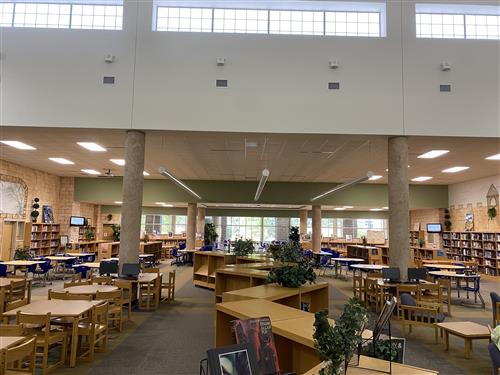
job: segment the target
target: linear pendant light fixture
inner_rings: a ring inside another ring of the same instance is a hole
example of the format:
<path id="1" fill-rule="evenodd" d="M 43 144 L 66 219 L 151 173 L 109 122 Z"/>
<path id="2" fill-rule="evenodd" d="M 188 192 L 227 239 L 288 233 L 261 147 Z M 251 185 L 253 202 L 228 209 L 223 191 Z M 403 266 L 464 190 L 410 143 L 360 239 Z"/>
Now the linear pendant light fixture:
<path id="1" fill-rule="evenodd" d="M 171 180 L 177 185 L 198 199 L 202 199 L 200 195 L 199 195 L 190 188 L 184 183 L 168 171 L 162 166 L 160 166 L 158 170 L 160 174 L 167 178 Z"/>
<path id="2" fill-rule="evenodd" d="M 373 172 L 369 171 L 365 175 L 355 179 L 349 182 L 339 185 L 328 191 L 317 196 L 312 198 L 311 201 L 315 201 L 328 195 L 339 191 L 349 187 L 365 181 L 370 179 L 373 175 Z"/>
<path id="3" fill-rule="evenodd" d="M 258 201 L 265 185 L 270 174 L 269 170 L 266 168 L 262 170 L 262 172 L 261 177 L 256 192 L 254 199 L 254 201 Z"/>

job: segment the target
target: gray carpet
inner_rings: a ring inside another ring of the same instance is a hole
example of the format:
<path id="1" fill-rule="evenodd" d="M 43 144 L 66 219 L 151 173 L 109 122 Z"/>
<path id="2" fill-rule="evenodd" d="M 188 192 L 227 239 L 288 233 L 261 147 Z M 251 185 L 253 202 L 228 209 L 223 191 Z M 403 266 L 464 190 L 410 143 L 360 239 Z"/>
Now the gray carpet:
<path id="1" fill-rule="evenodd" d="M 194 375 L 199 373 L 199 361 L 206 356 L 206 350 L 213 346 L 213 335 L 214 331 L 213 318 L 214 297 L 212 291 L 193 287 L 191 283 L 188 283 L 176 293 L 176 302 L 171 305 L 164 305 L 157 311 L 153 313 L 140 313 L 151 315 L 134 333 L 127 338 L 100 363 L 91 370 L 90 374 L 97 375 L 131 374 L 138 375 L 146 374 L 151 375 Z"/>

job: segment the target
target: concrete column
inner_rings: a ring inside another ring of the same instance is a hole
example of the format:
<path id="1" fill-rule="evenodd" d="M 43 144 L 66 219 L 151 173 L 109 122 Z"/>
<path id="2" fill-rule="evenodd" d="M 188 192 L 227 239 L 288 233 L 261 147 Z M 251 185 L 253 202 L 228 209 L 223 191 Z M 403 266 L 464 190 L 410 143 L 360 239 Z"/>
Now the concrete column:
<path id="1" fill-rule="evenodd" d="M 205 224 L 206 208 L 204 207 L 198 207 L 197 212 L 196 231 L 196 233 L 200 233 L 202 236 L 203 239 L 204 237 L 204 230 Z"/>
<path id="2" fill-rule="evenodd" d="M 186 237 L 187 235 L 186 244 L 186 248 L 190 250 L 195 249 L 196 229 L 196 223 L 197 203 L 188 203 L 187 214 L 187 220 Z"/>
<path id="3" fill-rule="evenodd" d="M 302 236 L 303 233 L 304 235 L 307 234 L 307 227 L 308 211 L 307 209 L 303 209 L 299 211 L 300 219 L 300 225 L 299 232 Z"/>
<path id="4" fill-rule="evenodd" d="M 409 188 L 407 171 L 408 159 L 408 142 L 406 137 L 399 136 L 395 137 L 390 137 L 388 141 L 388 170 L 389 218 L 389 262 L 392 267 L 399 267 L 401 280 L 407 280 L 407 269 L 411 264 L 409 244 Z"/>
<path id="5" fill-rule="evenodd" d="M 143 184 L 144 178 L 143 174 L 144 168 L 145 142 L 145 133 L 135 130 L 128 130 L 125 144 L 125 164 L 123 180 L 121 218 L 120 245 L 119 262 L 121 270 L 123 264 L 128 263 L 138 263 L 139 257 L 140 231 L 143 197 Z"/>
<path id="6" fill-rule="evenodd" d="M 313 205 L 312 208 L 312 245 L 313 251 L 315 251 L 319 252 L 321 249 L 321 206 L 319 205 Z"/>

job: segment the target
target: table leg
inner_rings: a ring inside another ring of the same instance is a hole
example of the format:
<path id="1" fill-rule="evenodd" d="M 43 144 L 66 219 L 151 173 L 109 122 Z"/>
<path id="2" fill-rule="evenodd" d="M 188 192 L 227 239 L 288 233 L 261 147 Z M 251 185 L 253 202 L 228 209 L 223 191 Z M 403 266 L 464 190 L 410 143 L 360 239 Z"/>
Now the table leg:
<path id="1" fill-rule="evenodd" d="M 72 328 L 70 356 L 70 367 L 75 367 L 76 365 L 76 361 L 78 345 L 78 326 L 79 318 L 74 316 L 73 321 Z"/>
<path id="2" fill-rule="evenodd" d="M 338 274 L 339 262 L 335 261 L 337 262 L 333 262 L 335 263 L 335 277 L 338 278 Z"/>
<path id="3" fill-rule="evenodd" d="M 448 351 L 449 349 L 449 334 L 447 330 L 444 330 L 444 336 L 445 346 L 445 350 Z"/>
<path id="4" fill-rule="evenodd" d="M 31 303 L 31 297 L 32 285 L 32 281 L 30 278 L 28 281 L 28 294 L 27 296 L 28 304 Z"/>
<path id="5" fill-rule="evenodd" d="M 472 350 L 472 340 L 467 338 L 465 338 L 465 358 L 468 359 L 470 358 L 470 353 Z"/>

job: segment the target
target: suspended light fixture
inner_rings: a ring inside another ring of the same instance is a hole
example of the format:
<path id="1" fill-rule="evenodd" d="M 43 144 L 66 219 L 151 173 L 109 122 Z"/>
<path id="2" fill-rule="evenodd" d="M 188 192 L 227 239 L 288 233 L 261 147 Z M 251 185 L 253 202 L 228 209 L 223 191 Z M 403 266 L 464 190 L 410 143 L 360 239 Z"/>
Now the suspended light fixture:
<path id="1" fill-rule="evenodd" d="M 367 172 L 365 176 L 362 176 L 351 181 L 337 186 L 332 189 L 312 198 L 311 201 L 315 201 L 330 194 L 334 193 L 349 187 L 365 181 L 370 179 L 373 175 L 373 172 L 369 171 L 370 172 Z"/>
<path id="2" fill-rule="evenodd" d="M 258 201 L 265 185 L 270 174 L 270 171 L 266 168 L 262 170 L 262 172 L 261 177 L 256 192 L 254 199 L 254 201 Z"/>
<path id="3" fill-rule="evenodd" d="M 162 166 L 160 166 L 158 170 L 160 174 L 174 182 L 177 185 L 198 199 L 202 200 L 201 196 L 200 196 L 184 183 L 168 171 Z"/>

